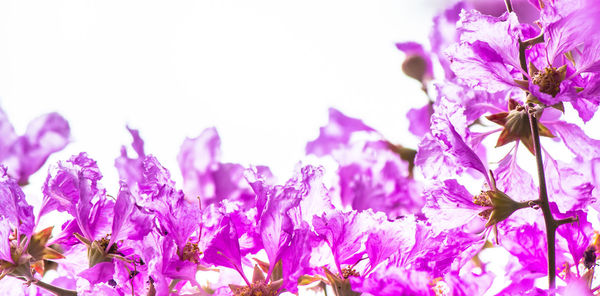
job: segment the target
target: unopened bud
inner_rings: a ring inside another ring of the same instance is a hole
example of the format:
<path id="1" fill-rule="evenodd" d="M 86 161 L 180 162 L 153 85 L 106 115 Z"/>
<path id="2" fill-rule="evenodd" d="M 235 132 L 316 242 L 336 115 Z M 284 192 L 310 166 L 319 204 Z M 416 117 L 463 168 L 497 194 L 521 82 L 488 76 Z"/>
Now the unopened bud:
<path id="1" fill-rule="evenodd" d="M 402 65 L 402 69 L 405 74 L 410 77 L 414 79 L 423 83 L 426 75 L 428 66 L 427 62 L 424 58 L 419 55 L 409 55 L 405 60 Z"/>

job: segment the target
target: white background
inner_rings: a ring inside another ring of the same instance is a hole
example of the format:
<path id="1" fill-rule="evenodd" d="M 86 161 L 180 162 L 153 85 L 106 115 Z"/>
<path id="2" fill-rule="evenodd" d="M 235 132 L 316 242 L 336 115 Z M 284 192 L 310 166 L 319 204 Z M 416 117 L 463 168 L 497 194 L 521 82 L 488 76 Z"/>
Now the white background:
<path id="1" fill-rule="evenodd" d="M 72 142 L 66 150 L 52 157 L 51 163 L 85 150 L 99 163 L 109 192 L 116 192 L 117 176 L 113 166 L 121 145 L 131 143 L 125 125 L 139 129 L 146 144 L 146 152 L 153 154 L 180 180 L 176 156 L 185 137 L 196 137 L 205 127 L 216 126 L 221 136 L 224 161 L 269 165 L 279 175 L 288 176 L 304 154 L 305 143 L 318 135 L 318 128 L 326 123 L 328 108 L 333 106 L 350 116 L 361 118 L 393 140 L 416 148 L 416 140 L 406 132 L 408 125 L 405 114 L 409 108 L 423 105 L 427 101 L 416 82 L 405 77 L 400 70 L 403 54 L 395 48 L 395 42 L 413 40 L 427 42 L 436 1 L 280 1 L 78 1 L 4 1 L 0 3 L 0 105 L 21 133 L 30 119 L 43 113 L 57 111 L 69 120 L 72 130 Z M 31 180 L 34 185 L 44 178 L 45 168 Z"/>

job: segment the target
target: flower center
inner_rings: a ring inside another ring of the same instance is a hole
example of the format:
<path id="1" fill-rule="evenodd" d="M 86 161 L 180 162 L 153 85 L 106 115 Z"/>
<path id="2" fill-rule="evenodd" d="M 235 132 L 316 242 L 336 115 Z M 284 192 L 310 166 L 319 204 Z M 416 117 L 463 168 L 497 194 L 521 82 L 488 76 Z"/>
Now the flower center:
<path id="1" fill-rule="evenodd" d="M 488 194 L 490 192 L 488 191 L 482 191 L 479 195 L 475 195 L 473 198 L 473 203 L 480 206 L 484 207 L 488 207 L 490 208 L 486 209 L 479 213 L 479 214 L 483 219 L 488 220 L 492 211 L 491 207 L 493 207 L 493 205 L 490 198 Z"/>
<path id="2" fill-rule="evenodd" d="M 200 252 L 199 248 L 197 243 L 195 243 L 187 242 L 187 243 L 183 249 L 181 257 L 182 260 L 186 260 L 197 264 L 200 260 L 200 254 L 203 252 Z"/>
<path id="3" fill-rule="evenodd" d="M 450 289 L 447 284 L 443 281 L 443 278 L 439 277 L 434 279 L 428 284 L 432 287 L 432 290 L 435 294 L 435 296 L 443 296 L 450 295 Z"/>
<path id="4" fill-rule="evenodd" d="M 110 242 L 110 238 L 111 234 L 107 234 L 105 237 L 97 241 L 102 250 L 106 250 L 106 248 Z M 117 247 L 116 243 L 113 243 L 107 253 L 108 254 L 117 254 Z"/>
<path id="5" fill-rule="evenodd" d="M 544 93 L 552 95 L 554 98 L 560 91 L 560 84 L 563 79 L 564 81 L 564 74 L 560 72 L 557 68 L 549 66 L 544 69 L 543 71 L 539 71 L 532 76 L 532 82 L 540 87 L 540 91 Z"/>
<path id="6" fill-rule="evenodd" d="M 254 283 L 250 286 L 246 286 L 244 287 L 240 290 L 235 293 L 236 296 L 273 296 L 277 295 L 277 289 L 273 289 L 267 284 L 262 281 L 256 283 Z"/>
<path id="7" fill-rule="evenodd" d="M 361 275 L 354 269 L 349 266 L 342 269 L 342 273 L 341 276 L 345 279 L 347 279 L 352 276 L 356 276 L 357 277 Z"/>

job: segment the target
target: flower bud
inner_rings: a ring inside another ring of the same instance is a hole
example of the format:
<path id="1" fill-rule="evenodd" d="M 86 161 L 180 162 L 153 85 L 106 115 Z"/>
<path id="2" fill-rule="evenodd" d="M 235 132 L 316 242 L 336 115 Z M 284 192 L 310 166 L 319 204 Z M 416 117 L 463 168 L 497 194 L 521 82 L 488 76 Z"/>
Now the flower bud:
<path id="1" fill-rule="evenodd" d="M 408 55 L 402 65 L 402 71 L 408 76 L 414 79 L 423 83 L 424 81 L 427 70 L 427 62 L 424 58 L 419 55 Z"/>

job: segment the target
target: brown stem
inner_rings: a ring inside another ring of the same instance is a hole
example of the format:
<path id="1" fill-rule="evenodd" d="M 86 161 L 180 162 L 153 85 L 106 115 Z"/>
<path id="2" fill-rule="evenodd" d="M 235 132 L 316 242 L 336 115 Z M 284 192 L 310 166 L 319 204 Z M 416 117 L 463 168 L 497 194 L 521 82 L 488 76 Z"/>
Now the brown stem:
<path id="1" fill-rule="evenodd" d="M 563 219 L 555 220 L 555 228 L 557 228 L 561 225 L 577 222 L 578 222 L 578 218 L 576 217 L 570 217 Z"/>
<path id="2" fill-rule="evenodd" d="M 508 13 L 513 12 L 513 10 L 511 0 L 505 0 L 505 5 L 506 3 L 507 11 L 510 12 Z"/>
<path id="3" fill-rule="evenodd" d="M 555 232 L 557 225 L 553 217 L 550 209 L 542 158 L 542 154 L 540 142 L 539 130 L 537 120 L 531 109 L 527 110 L 530 122 L 531 132 L 533 136 L 534 146 L 539 182 L 539 196 L 540 202 L 539 204 L 542 210 L 546 228 L 548 263 L 548 279 L 550 295 L 554 295 L 553 291 L 556 289 L 556 264 L 555 251 Z M 532 107 L 530 103 L 529 107 Z"/>
<path id="4" fill-rule="evenodd" d="M 521 68 L 525 71 L 525 73 L 528 73 L 527 60 L 526 62 L 525 50 L 527 46 L 525 43 L 521 42 L 520 38 L 519 41 L 519 59 Z M 524 80 L 528 80 L 527 76 L 524 74 L 522 76 Z"/>
<path id="5" fill-rule="evenodd" d="M 46 290 L 52 293 L 57 296 L 77 296 L 77 292 L 72 290 L 65 289 L 54 286 L 41 281 L 33 281 L 32 283 L 37 286 Z"/>
<path id="6" fill-rule="evenodd" d="M 534 104 L 530 103 L 527 106 L 527 112 L 530 124 L 531 132 L 534 144 L 534 149 L 539 180 L 539 200 L 533 201 L 532 203 L 541 207 L 543 214 L 545 224 L 547 244 L 548 266 L 548 280 L 550 296 L 555 296 L 554 292 L 556 288 L 556 250 L 555 241 L 556 237 L 555 230 L 561 225 L 576 221 L 578 218 L 568 218 L 559 220 L 555 220 L 550 209 L 542 157 L 542 151 L 540 141 L 539 129 L 537 119 L 533 112 Z M 522 42 L 519 38 L 519 55 L 520 65 L 524 72 L 528 74 L 527 60 L 526 62 L 525 50 L 527 47 L 544 41 L 543 33 L 536 37 Z M 510 0 L 505 0 L 508 12 L 513 12 Z M 522 77 L 527 80 L 525 73 Z M 540 0 L 540 5 L 544 4 Z"/>

